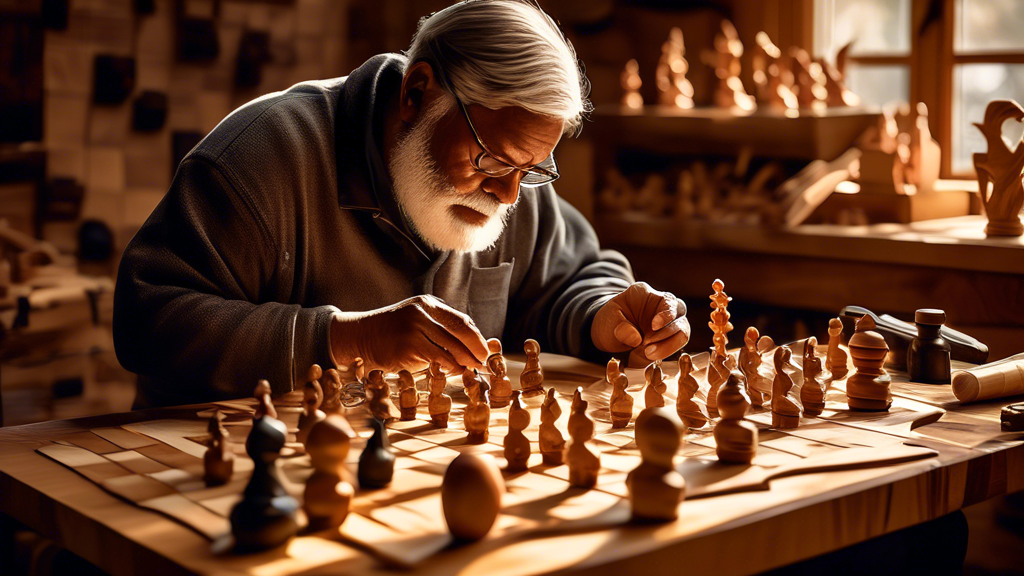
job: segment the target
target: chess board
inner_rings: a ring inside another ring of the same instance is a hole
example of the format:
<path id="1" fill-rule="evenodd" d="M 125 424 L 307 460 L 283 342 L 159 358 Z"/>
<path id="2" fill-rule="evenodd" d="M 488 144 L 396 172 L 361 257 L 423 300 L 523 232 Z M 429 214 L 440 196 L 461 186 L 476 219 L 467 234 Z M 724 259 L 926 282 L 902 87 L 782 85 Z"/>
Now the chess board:
<path id="1" fill-rule="evenodd" d="M 711 425 L 688 432 L 678 454 L 689 497 L 679 507 L 680 520 L 654 529 L 659 537 L 637 537 L 640 529 L 629 529 L 630 512 L 625 477 L 640 461 L 631 423 L 626 429 L 612 430 L 608 405 L 611 387 L 604 379 L 605 368 L 563 356 L 542 354 L 546 388 L 555 387 L 564 410 L 557 424 L 565 432 L 572 392 L 580 386 L 596 426 L 594 441 L 602 455 L 598 485 L 590 491 L 569 487 L 567 466 L 543 466 L 538 446 L 540 398 L 527 402 L 532 424 L 525 432 L 534 447 L 528 472 L 504 475 L 507 489 L 497 522 L 485 540 L 455 549 L 441 515 L 440 486 L 447 464 L 462 451 L 491 453 L 503 465 L 502 442 L 507 430 L 507 409 L 492 410 L 489 443 L 477 446 L 466 445 L 462 414 L 468 401 L 458 377 L 450 378 L 447 392 L 454 400 L 448 429 L 438 429 L 430 425 L 423 376 L 416 378 L 421 401 L 416 421 L 389 423 L 389 436 L 397 457 L 393 483 L 381 490 L 357 490 L 350 513 L 339 532 L 309 534 L 298 540 L 345 542 L 373 555 L 381 565 L 411 567 L 455 557 L 469 562 L 466 551 L 514 550 L 526 543 L 585 535 L 616 531 L 622 542 L 614 551 L 602 550 L 603 556 L 634 555 L 659 548 L 676 535 L 722 528 L 746 515 L 806 505 L 806 499 L 850 484 L 848 475 L 838 484 L 829 484 L 829 471 L 857 468 L 864 483 L 902 465 L 916 471 L 939 466 L 928 446 L 949 436 L 977 447 L 999 435 L 988 431 L 965 436 L 961 426 L 944 427 L 941 404 L 909 394 L 897 395 L 889 412 L 852 412 L 847 407 L 843 380 L 831 383 L 826 396 L 826 409 L 820 417 L 802 419 L 794 430 L 771 430 L 771 413 L 755 407 L 746 418 L 759 427 L 759 450 L 751 467 L 717 463 Z M 175 411 L 174 417 L 90 430 L 62 437 L 36 451 L 66 466 L 120 498 L 177 521 L 209 539 L 214 554 L 225 553 L 229 511 L 238 500 L 253 466 L 243 450 L 255 401 L 246 399 Z M 233 479 L 224 486 L 208 487 L 202 482 L 207 423 L 215 408 L 223 412 L 236 462 Z M 293 438 L 280 461 L 288 492 L 301 499 L 304 483 L 313 470 Z M 357 407 L 346 414 L 360 434 L 347 462 L 353 477 L 361 445 L 369 435 L 364 407 Z M 278 399 L 279 418 L 292 430 L 300 414 L 298 394 Z M 642 369 L 626 369 L 636 416 L 644 407 Z M 702 386 L 695 399 L 704 403 L 707 393 L 707 353 L 694 355 L 695 376 Z M 667 407 L 675 404 L 677 366 L 666 361 Z M 774 475 L 800 476 L 806 481 L 788 482 L 782 491 L 768 481 Z M 509 374 L 515 388 L 524 362 L 509 357 Z M 560 562 L 582 561 L 578 554 L 558 554 Z M 718 495 L 729 493 L 730 504 L 724 511 Z M 794 347 L 793 362 L 799 366 L 801 343 Z M 796 386 L 802 384 L 799 371 L 794 377 Z"/>

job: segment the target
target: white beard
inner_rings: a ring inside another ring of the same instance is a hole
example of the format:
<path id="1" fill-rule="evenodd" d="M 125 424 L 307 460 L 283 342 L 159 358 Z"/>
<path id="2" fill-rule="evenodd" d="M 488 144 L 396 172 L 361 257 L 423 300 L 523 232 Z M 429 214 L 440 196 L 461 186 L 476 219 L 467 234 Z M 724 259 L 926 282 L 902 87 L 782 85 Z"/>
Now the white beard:
<path id="1" fill-rule="evenodd" d="M 452 186 L 446 176 L 440 172 L 428 146 L 438 121 L 457 105 L 452 97 L 434 102 L 423 110 L 408 132 L 400 136 L 387 162 L 397 203 L 406 221 L 417 235 L 435 251 L 477 252 L 492 248 L 503 231 L 513 205 L 503 204 L 492 195 L 478 189 L 469 194 L 461 193 Z M 450 209 L 457 205 L 466 206 L 489 217 L 483 225 L 473 225 L 457 217 Z"/>

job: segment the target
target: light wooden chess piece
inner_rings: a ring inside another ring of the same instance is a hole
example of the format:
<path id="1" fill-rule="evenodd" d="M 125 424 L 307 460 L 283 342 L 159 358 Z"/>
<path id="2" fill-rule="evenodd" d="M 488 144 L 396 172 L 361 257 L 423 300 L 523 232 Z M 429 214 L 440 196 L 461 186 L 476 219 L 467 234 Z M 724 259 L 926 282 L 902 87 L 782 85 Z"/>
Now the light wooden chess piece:
<path id="1" fill-rule="evenodd" d="M 645 389 L 645 408 L 661 407 L 665 406 L 665 402 L 664 395 L 667 390 L 667 386 L 664 379 L 664 374 L 659 362 L 651 363 L 652 369 L 652 373 Z"/>
<path id="2" fill-rule="evenodd" d="M 398 373 L 400 420 L 405 421 L 410 421 L 415 420 L 417 410 L 419 403 L 419 396 L 415 387 L 415 382 L 411 373 L 407 370 L 400 370 Z"/>
<path id="3" fill-rule="evenodd" d="M 716 451 L 719 461 L 724 463 L 749 464 L 756 455 L 758 444 L 758 430 L 755 425 L 743 419 L 750 407 L 750 403 L 745 390 L 746 384 L 741 373 L 733 371 L 719 392 L 721 419 L 715 427 L 713 434 L 716 444 Z"/>
<path id="4" fill-rule="evenodd" d="M 493 525 L 501 509 L 501 499 L 505 489 L 504 479 L 493 457 L 487 454 L 477 454 L 469 452 L 462 452 L 450 463 L 443 477 L 441 487 L 441 499 L 443 515 L 449 531 L 456 541 L 472 541 L 479 540 L 487 534 Z"/>
<path id="5" fill-rule="evenodd" d="M 692 84 L 686 78 L 689 66 L 685 58 L 685 48 L 683 34 L 680 28 L 674 26 L 670 31 L 669 38 L 662 46 L 662 53 L 656 69 L 656 82 L 659 93 L 659 105 L 681 109 L 689 109 L 694 107 L 693 95 L 694 91 Z"/>
<path id="6" fill-rule="evenodd" d="M 612 387 L 618 376 L 622 374 L 619 359 L 612 357 L 614 358 L 609 359 L 606 366 L 606 384 Z"/>
<path id="7" fill-rule="evenodd" d="M 298 429 L 296 435 L 296 439 L 305 446 L 308 435 L 314 424 L 326 418 L 326 415 L 320 408 L 322 402 L 323 394 L 319 382 L 315 379 L 310 379 L 305 384 L 303 390 L 303 411 L 300 415 L 298 421 Z"/>
<path id="8" fill-rule="evenodd" d="M 715 68 L 715 74 L 718 80 L 714 96 L 714 102 L 717 107 L 734 109 L 742 111 L 753 111 L 756 107 L 755 99 L 747 93 L 740 78 L 741 66 L 740 60 L 743 54 L 743 45 L 733 24 L 728 20 L 722 20 L 720 28 L 714 39 L 714 52 L 704 52 L 704 58 L 707 63 Z"/>
<path id="9" fill-rule="evenodd" d="M 325 413 L 330 414 L 340 413 L 342 405 L 341 399 L 342 381 L 341 376 L 338 370 L 331 368 L 323 371 L 323 377 L 319 379 L 321 383 L 323 394 L 323 400 L 321 404 L 321 408 Z"/>
<path id="10" fill-rule="evenodd" d="M 796 95 L 792 90 L 793 82 L 792 73 L 782 60 L 782 52 L 771 40 L 765 32 L 761 31 L 755 37 L 756 47 L 753 51 L 752 62 L 752 74 L 756 89 L 756 96 L 759 104 L 765 104 L 768 108 L 785 113 L 786 111 L 798 109 L 799 105 Z"/>
<path id="11" fill-rule="evenodd" d="M 234 455 L 227 446 L 227 438 L 231 435 L 222 424 L 224 416 L 218 409 L 209 420 L 208 428 L 211 438 L 204 456 L 204 479 L 207 486 L 216 486 L 225 484 L 231 479 L 234 467 Z"/>
<path id="12" fill-rule="evenodd" d="M 707 381 L 709 385 L 709 389 L 707 394 L 706 403 L 708 414 L 713 417 L 718 417 L 717 400 L 718 390 L 727 378 L 730 371 L 726 363 L 726 356 L 719 356 L 716 350 L 712 349 L 708 365 L 706 370 Z"/>
<path id="13" fill-rule="evenodd" d="M 512 387 L 511 382 L 507 375 L 507 364 L 502 352 L 502 346 L 500 340 L 490 338 L 487 342 L 490 353 L 486 361 L 490 374 L 490 405 L 492 409 L 508 406 L 512 395 Z"/>
<path id="14" fill-rule="evenodd" d="M 684 499 L 685 479 L 675 468 L 674 457 L 682 442 L 683 427 L 672 411 L 664 407 L 644 409 L 638 417 L 635 430 L 636 443 L 641 455 L 641 464 L 627 475 L 626 483 L 629 493 L 633 520 L 639 522 L 663 522 L 677 519 L 678 503 Z"/>
<path id="15" fill-rule="evenodd" d="M 488 384 L 477 379 L 478 384 L 467 388 L 471 400 L 464 412 L 464 423 L 467 434 L 466 444 L 485 444 L 489 438 L 490 410 L 488 394 Z"/>
<path id="16" fill-rule="evenodd" d="M 746 380 L 747 393 L 753 406 L 761 407 L 768 395 L 760 390 L 765 387 L 761 382 L 765 380 L 759 371 L 763 361 L 761 356 L 762 352 L 758 347 L 760 335 L 756 327 L 748 327 L 744 335 L 744 347 L 740 349 L 738 363 L 739 368 Z"/>
<path id="17" fill-rule="evenodd" d="M 509 430 L 503 441 L 504 455 L 508 464 L 506 470 L 511 473 L 526 471 L 531 452 L 531 446 L 530 442 L 523 432 L 529 426 L 531 419 L 530 412 L 525 409 L 520 399 L 521 393 L 518 389 L 513 392 L 508 418 Z"/>
<path id="18" fill-rule="evenodd" d="M 349 453 L 352 439 L 357 437 L 348 422 L 342 415 L 333 414 L 314 424 L 309 433 L 305 446 L 314 471 L 305 484 L 303 507 L 309 522 L 309 529 L 313 531 L 336 529 L 343 523 L 348 514 L 354 491 L 352 484 L 347 480 L 345 461 Z"/>
<path id="19" fill-rule="evenodd" d="M 271 396 L 272 388 L 267 380 L 259 380 L 254 391 L 254 396 L 257 400 L 257 405 L 253 416 L 254 420 L 264 416 L 268 416 L 277 419 L 277 414 L 276 409 L 272 401 Z"/>
<path id="20" fill-rule="evenodd" d="M 625 375 L 620 373 L 615 378 L 613 385 L 613 390 L 609 402 L 612 426 L 614 428 L 619 429 L 627 427 L 633 416 L 634 399 L 627 391 L 628 383 L 628 379 Z"/>
<path id="21" fill-rule="evenodd" d="M 569 468 L 569 482 L 571 486 L 589 489 L 595 487 L 600 467 L 600 454 L 591 441 L 595 428 L 594 422 L 586 413 L 588 403 L 582 399 L 582 389 L 577 386 L 572 403 L 568 426 L 570 441 L 567 446 L 565 460 Z"/>
<path id="22" fill-rule="evenodd" d="M 555 424 L 561 415 L 562 411 L 556 397 L 555 388 L 549 388 L 541 408 L 540 414 L 539 443 L 544 464 L 556 466 L 564 463 L 565 438 Z"/>
<path id="23" fill-rule="evenodd" d="M 778 429 L 790 429 L 797 428 L 799 424 L 800 408 L 790 397 L 789 393 L 795 383 L 786 370 L 787 366 L 793 368 L 791 363 L 792 353 L 790 347 L 782 345 L 775 351 L 774 362 L 776 373 L 773 383 L 773 389 L 771 406 L 772 418 L 772 427 Z"/>
<path id="24" fill-rule="evenodd" d="M 682 353 L 678 359 L 679 371 L 676 410 L 683 424 L 688 428 L 701 428 L 707 423 L 709 419 L 705 408 L 692 399 L 699 389 L 699 384 L 692 373 L 693 369 L 692 357 L 688 354 Z"/>
<path id="25" fill-rule="evenodd" d="M 712 286 L 714 293 L 710 296 L 712 312 L 708 324 L 714 334 L 713 339 L 714 346 L 707 372 L 707 379 L 710 387 L 707 399 L 707 409 L 710 416 L 717 416 L 717 391 L 727 378 L 731 368 L 726 346 L 728 342 L 727 334 L 734 328 L 729 320 L 731 315 L 728 311 L 727 307 L 732 298 L 727 295 L 724 290 L 724 282 L 719 279 L 715 279 Z"/>
<path id="26" fill-rule="evenodd" d="M 544 373 L 539 361 L 540 347 L 539 343 L 535 340 L 531 339 L 527 339 L 524 344 L 524 351 L 526 355 L 526 361 L 523 372 L 520 377 L 520 385 L 523 398 L 529 398 L 543 395 L 544 391 L 543 385 L 544 379 Z"/>
<path id="27" fill-rule="evenodd" d="M 633 110 L 640 110 L 643 106 L 643 99 L 639 91 L 642 85 L 642 81 L 639 74 L 639 66 L 637 60 L 631 59 L 626 64 L 620 76 L 620 81 L 623 92 L 622 100 L 621 102 L 623 107 Z"/>
<path id="28" fill-rule="evenodd" d="M 385 378 L 382 370 L 376 369 L 370 371 L 367 375 L 365 385 L 370 410 L 373 417 L 384 422 L 394 419 L 394 414 L 396 411 L 390 397 L 390 387 Z"/>
<path id="29" fill-rule="evenodd" d="M 841 336 L 843 329 L 842 321 L 838 318 L 832 318 L 829 322 L 828 332 L 829 336 L 828 349 L 826 357 L 826 368 L 831 372 L 833 380 L 840 380 L 844 378 L 848 375 L 848 371 L 847 352 L 841 348 Z"/>
<path id="30" fill-rule="evenodd" d="M 441 428 L 447 428 L 448 424 L 449 416 L 452 406 L 452 401 L 451 397 L 444 393 L 447 383 L 447 377 L 438 362 L 431 362 L 428 368 L 428 380 L 430 391 L 428 398 L 428 408 L 430 415 L 432 424 L 436 427 Z"/>
<path id="31" fill-rule="evenodd" d="M 827 387 L 823 372 L 821 359 L 817 357 L 815 350 L 818 340 L 812 336 L 805 343 L 803 357 L 803 381 L 800 391 L 800 397 L 804 416 L 816 416 L 821 414 L 825 405 L 825 392 Z"/>
<path id="32" fill-rule="evenodd" d="M 855 370 L 846 381 L 848 404 L 851 409 L 869 411 L 887 411 L 891 405 L 892 399 L 889 389 L 891 382 L 890 376 L 882 366 L 889 350 L 882 335 L 874 331 L 875 324 L 871 316 L 865 315 L 858 319 L 855 333 L 850 339 L 849 346 Z"/>
<path id="33" fill-rule="evenodd" d="M 479 397 L 479 390 L 481 383 L 477 370 L 467 368 L 463 370 L 461 377 L 463 384 L 464 390 L 467 396 L 469 404 L 471 405 L 476 402 Z"/>
<path id="34" fill-rule="evenodd" d="M 973 160 L 977 174 L 980 195 L 989 221 L 985 230 L 986 236 L 1022 236 L 1024 228 L 1019 215 L 1024 204 L 1024 186 L 1022 182 L 1024 167 L 1024 138 L 1010 146 L 1002 137 L 1002 128 L 1006 120 L 1012 119 L 1020 122 L 1024 117 L 1024 109 L 1014 100 L 994 100 L 987 105 L 983 123 L 974 125 L 981 131 L 987 142 L 987 152 L 973 154 Z M 989 186 L 992 182 L 991 193 Z"/>

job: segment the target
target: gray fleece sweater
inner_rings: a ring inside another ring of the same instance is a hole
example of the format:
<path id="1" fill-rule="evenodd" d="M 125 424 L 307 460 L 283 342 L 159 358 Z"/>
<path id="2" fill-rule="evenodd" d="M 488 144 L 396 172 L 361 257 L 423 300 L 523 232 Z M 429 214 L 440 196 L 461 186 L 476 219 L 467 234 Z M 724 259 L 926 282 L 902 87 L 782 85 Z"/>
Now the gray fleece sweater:
<path id="1" fill-rule="evenodd" d="M 382 153 L 383 112 L 400 85 L 406 58 L 393 54 L 376 56 L 344 78 L 306 83 L 257 99 L 227 116 L 181 163 L 166 196 L 127 247 L 121 261 L 115 294 L 114 335 L 118 360 L 140 376 L 138 406 L 171 405 L 250 395 L 257 379 L 268 378 L 276 395 L 292 390 L 312 363 L 332 367 L 328 330 L 335 312 L 375 310 L 415 295 L 432 294 L 472 317 L 485 337 L 501 337 L 508 351 L 520 350 L 525 338 L 537 338 L 544 350 L 600 361 L 609 357 L 595 349 L 588 334 L 597 309 L 634 280 L 627 260 L 617 252 L 600 250 L 595 233 L 583 217 L 548 186 L 524 190 L 496 247 L 481 253 L 432 252 L 411 232 L 395 202 Z"/>

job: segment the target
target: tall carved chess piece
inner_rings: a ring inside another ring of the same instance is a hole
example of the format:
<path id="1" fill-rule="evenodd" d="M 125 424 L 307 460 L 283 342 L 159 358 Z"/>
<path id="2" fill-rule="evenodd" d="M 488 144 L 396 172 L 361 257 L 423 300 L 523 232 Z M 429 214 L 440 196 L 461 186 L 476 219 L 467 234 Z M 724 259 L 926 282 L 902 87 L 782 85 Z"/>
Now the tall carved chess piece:
<path id="1" fill-rule="evenodd" d="M 527 339 L 524 344 L 524 351 L 526 355 L 526 361 L 523 372 L 520 377 L 520 384 L 523 398 L 529 398 L 544 395 L 543 383 L 544 381 L 544 373 L 539 361 L 540 347 L 539 343 L 535 340 L 531 339 Z"/>
<path id="2" fill-rule="evenodd" d="M 741 66 L 740 60 L 743 54 L 743 45 L 733 24 L 728 20 L 722 20 L 720 29 L 714 40 L 714 51 L 706 51 L 703 58 L 707 63 L 715 68 L 715 73 L 718 81 L 714 96 L 714 102 L 717 107 L 735 109 L 743 111 L 752 111 L 757 107 L 754 98 L 747 93 L 740 78 Z"/>
<path id="3" fill-rule="evenodd" d="M 674 458 L 682 442 L 683 427 L 673 413 L 666 407 L 644 409 L 637 419 L 635 436 L 642 460 L 640 465 L 628 474 L 626 483 L 629 493 L 633 520 L 640 522 L 661 522 L 676 520 L 678 503 L 684 498 L 685 481 L 682 475 L 675 469 Z"/>
<path id="4" fill-rule="evenodd" d="M 816 416 L 821 414 L 824 408 L 826 384 L 822 368 L 822 363 L 815 353 L 815 349 L 817 345 L 817 339 L 812 336 L 805 343 L 802 360 L 803 376 L 803 381 L 800 391 L 800 397 L 804 416 Z"/>
<path id="5" fill-rule="evenodd" d="M 555 424 L 561 415 L 562 411 L 556 397 L 555 388 L 549 388 L 540 411 L 539 444 L 544 464 L 554 466 L 561 465 L 564 460 L 565 439 Z"/>
<path id="6" fill-rule="evenodd" d="M 628 380 L 625 375 L 620 373 L 615 378 L 613 385 L 613 390 L 609 402 L 612 426 L 614 428 L 626 428 L 633 417 L 634 398 L 627 392 Z"/>
<path id="7" fill-rule="evenodd" d="M 689 65 L 685 58 L 685 48 L 683 34 L 680 28 L 674 26 L 670 32 L 668 40 L 662 45 L 662 53 L 656 69 L 656 82 L 659 93 L 659 105 L 682 109 L 689 109 L 694 107 L 693 97 L 694 91 L 692 84 L 686 78 Z"/>
<path id="8" fill-rule="evenodd" d="M 323 396 L 321 408 L 326 414 L 340 413 L 342 404 L 341 399 L 342 381 L 341 376 L 338 370 L 331 368 L 322 372 L 322 378 L 316 378 L 321 381 Z"/>
<path id="9" fill-rule="evenodd" d="M 721 419 L 714 429 L 713 435 L 716 443 L 716 452 L 720 462 L 726 463 L 749 464 L 756 455 L 758 443 L 758 429 L 754 424 L 743 419 L 751 405 L 745 391 L 746 386 L 741 373 L 733 371 L 719 392 Z"/>
<path id="10" fill-rule="evenodd" d="M 717 416 L 717 391 L 727 378 L 732 366 L 729 366 L 731 360 L 728 355 L 726 345 L 728 341 L 727 333 L 732 330 L 733 326 L 729 320 L 731 315 L 727 309 L 728 303 L 733 299 L 724 292 L 724 282 L 719 279 L 714 279 L 713 286 L 714 293 L 709 296 L 712 310 L 708 324 L 714 334 L 713 339 L 714 346 L 707 371 L 707 379 L 709 386 L 707 401 L 707 409 L 710 416 Z"/>
<path id="11" fill-rule="evenodd" d="M 620 361 L 616 358 L 612 357 L 608 362 L 606 366 L 606 384 L 613 386 L 616 379 L 622 372 L 620 366 Z"/>
<path id="12" fill-rule="evenodd" d="M 447 378 L 438 362 L 431 362 L 428 368 L 428 380 L 430 391 L 428 398 L 428 409 L 431 417 L 431 421 L 434 426 L 440 428 L 447 428 L 449 416 L 452 405 L 451 397 L 444 393 L 447 383 Z"/>
<path id="13" fill-rule="evenodd" d="M 839 380 L 845 378 L 848 374 L 847 355 L 846 351 L 841 348 L 841 336 L 843 329 L 842 321 L 838 318 L 832 318 L 829 322 L 828 332 L 829 336 L 828 349 L 826 357 L 826 368 L 831 372 L 833 380 Z"/>
<path id="14" fill-rule="evenodd" d="M 569 469 L 569 481 L 571 486 L 588 489 L 595 487 L 600 467 L 600 454 L 592 442 L 595 426 L 593 421 L 586 413 L 588 403 L 582 399 L 582 389 L 577 387 L 573 398 L 568 426 L 568 430 L 571 440 L 567 446 L 565 459 Z"/>
<path id="15" fill-rule="evenodd" d="M 272 418 L 277 418 L 277 412 L 271 398 L 271 394 L 272 390 L 269 381 L 265 380 L 259 380 L 254 391 L 254 396 L 257 400 L 257 405 L 253 416 L 254 420 L 264 416 L 269 416 Z"/>
<path id="16" fill-rule="evenodd" d="M 882 366 L 889 350 L 882 335 L 872 330 L 877 326 L 871 316 L 865 315 L 858 319 L 855 333 L 850 339 L 849 346 L 855 370 L 846 383 L 849 408 L 854 410 L 875 411 L 887 411 L 892 403 L 892 399 L 889 389 L 891 382 L 890 376 Z"/>
<path id="17" fill-rule="evenodd" d="M 509 430 L 503 441 L 504 455 L 507 462 L 507 471 L 512 473 L 526 471 L 531 451 L 531 444 L 523 432 L 529 425 L 531 420 L 530 412 L 525 409 L 520 399 L 521 391 L 515 389 L 512 396 L 508 418 Z"/>
<path id="18" fill-rule="evenodd" d="M 400 370 L 398 374 L 399 384 L 399 407 L 402 421 L 410 421 L 415 420 L 417 408 L 419 404 L 419 396 L 416 390 L 414 380 L 412 374 L 407 370 Z"/>
<path id="19" fill-rule="evenodd" d="M 254 464 L 254 469 L 240 501 L 232 508 L 229 516 L 232 532 L 237 546 L 241 549 L 262 549 L 275 547 L 285 543 L 297 533 L 299 527 L 297 522 L 298 502 L 287 493 L 282 484 L 277 462 L 287 437 L 287 427 L 273 416 L 265 415 L 254 419 L 252 428 L 246 442 L 246 451 Z"/>
<path id="20" fill-rule="evenodd" d="M 664 395 L 667 390 L 667 386 L 664 380 L 664 374 L 659 362 L 651 363 L 651 376 L 645 389 L 645 408 L 662 407 L 665 405 Z"/>
<path id="21" fill-rule="evenodd" d="M 792 73 L 782 60 L 782 52 L 771 40 L 764 31 L 757 33 L 755 40 L 756 46 L 753 50 L 752 61 L 752 69 L 753 79 L 756 86 L 756 95 L 758 103 L 766 105 L 770 109 L 782 112 L 798 109 L 799 105 L 796 95 L 792 89 L 794 81 Z"/>
<path id="22" fill-rule="evenodd" d="M 693 369 L 692 359 L 689 354 L 682 353 L 678 361 L 679 369 L 676 411 L 683 424 L 688 428 L 701 428 L 707 423 L 709 419 L 705 408 L 693 400 L 693 397 L 699 389 L 699 385 L 692 373 Z"/>
<path id="23" fill-rule="evenodd" d="M 793 368 L 791 363 L 792 353 L 790 347 L 782 345 L 775 351 L 774 362 L 776 373 L 773 383 L 773 389 L 771 406 L 772 418 L 772 428 L 787 429 L 797 428 L 799 424 L 800 408 L 790 397 L 789 393 L 794 383 L 786 369 L 788 367 Z"/>
<path id="24" fill-rule="evenodd" d="M 511 382 L 507 375 L 507 364 L 503 355 L 501 342 L 497 339 L 489 339 L 487 343 L 490 353 L 486 361 L 491 374 L 490 379 L 490 407 L 494 409 L 508 406 L 512 395 L 512 389 Z"/>
<path id="25" fill-rule="evenodd" d="M 1019 216 L 1024 200 L 1024 186 L 1022 182 L 1024 167 L 1024 148 L 1019 141 L 1012 152 L 1002 138 L 1002 127 L 1005 121 L 1012 118 L 1017 121 L 1024 119 L 1024 109 L 1017 102 L 1010 100 L 995 100 L 987 105 L 983 124 L 974 124 L 984 135 L 988 144 L 987 153 L 974 153 L 973 158 L 979 183 L 979 191 L 989 220 L 984 232 L 989 236 L 1022 236 L 1024 228 Z M 989 194 L 989 182 L 993 187 Z"/>
<path id="26" fill-rule="evenodd" d="M 350 450 L 351 442 L 355 434 L 348 422 L 342 415 L 333 414 L 313 425 L 306 442 L 306 450 L 309 455 L 314 471 L 305 484 L 303 507 L 309 521 L 309 528 L 314 531 L 336 528 L 342 524 L 349 511 L 349 506 L 354 493 L 353 485 L 346 478 L 345 460 Z"/>
<path id="27" fill-rule="evenodd" d="M 296 434 L 296 439 L 304 445 L 310 431 L 314 424 L 326 418 L 326 414 L 320 408 L 322 401 L 323 393 L 319 383 L 316 379 L 309 379 L 305 384 L 303 391 L 303 410 L 298 419 L 298 430 Z"/>
<path id="28" fill-rule="evenodd" d="M 639 66 L 637 60 L 632 59 L 627 62 L 623 71 L 620 76 L 620 81 L 623 91 L 622 106 L 628 109 L 635 110 L 640 110 L 643 106 L 643 99 L 639 91 L 642 85 L 642 81 L 639 74 Z"/>
<path id="29" fill-rule="evenodd" d="M 490 411 L 488 393 L 489 387 L 486 382 L 481 381 L 477 378 L 477 384 L 466 388 L 470 401 L 464 412 L 464 424 L 467 434 L 466 444 L 483 444 L 487 442 L 489 437 Z"/>
<path id="30" fill-rule="evenodd" d="M 756 327 L 748 327 L 744 335 L 744 347 L 740 349 L 738 363 L 738 367 L 746 378 L 747 392 L 753 406 L 760 407 L 771 396 L 768 391 L 771 387 L 771 381 L 760 373 L 760 369 L 763 362 L 762 354 L 773 346 L 774 342 L 767 336 L 761 337 Z"/>
<path id="31" fill-rule="evenodd" d="M 218 409 L 209 420 L 208 427 L 211 437 L 207 450 L 204 454 L 204 479 L 207 486 L 213 486 L 225 484 L 231 479 L 234 467 L 234 455 L 227 446 L 227 438 L 231 435 L 222 424 L 224 416 Z"/>
<path id="32" fill-rule="evenodd" d="M 390 387 L 384 377 L 383 370 L 375 369 L 369 372 L 366 377 L 365 388 L 370 410 L 373 417 L 384 422 L 394 419 L 394 414 L 396 411 L 390 397 Z"/>

